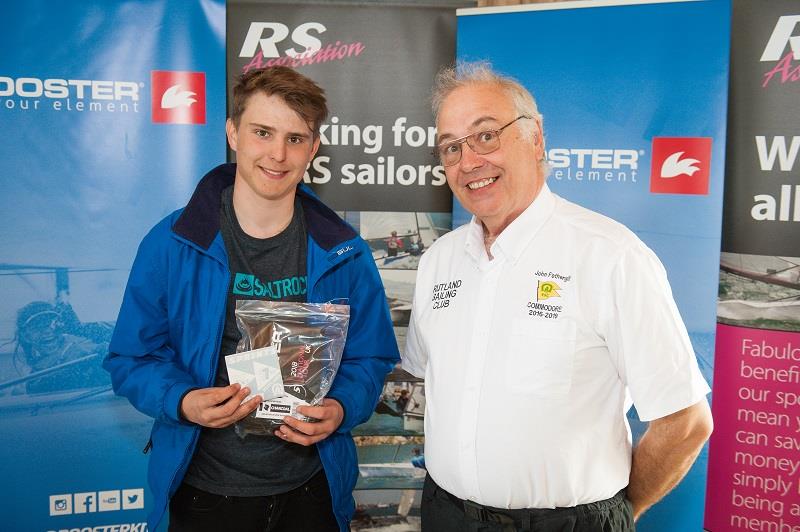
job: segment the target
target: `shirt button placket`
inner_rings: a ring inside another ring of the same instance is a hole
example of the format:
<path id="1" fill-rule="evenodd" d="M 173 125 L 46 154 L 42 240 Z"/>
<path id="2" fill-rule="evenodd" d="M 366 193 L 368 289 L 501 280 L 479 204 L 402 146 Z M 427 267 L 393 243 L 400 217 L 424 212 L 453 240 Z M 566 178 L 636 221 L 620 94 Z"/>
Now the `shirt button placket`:
<path id="1" fill-rule="evenodd" d="M 469 355 L 466 361 L 467 367 L 465 372 L 466 380 L 463 391 L 462 410 L 461 414 L 460 455 L 461 468 L 464 473 L 465 488 L 470 499 L 479 496 L 476 441 L 478 432 L 478 422 L 480 407 L 481 378 L 486 361 L 490 337 L 491 324 L 501 266 L 500 260 L 496 259 L 490 265 L 488 271 L 484 270 L 479 275 L 478 303 L 475 310 Z"/>

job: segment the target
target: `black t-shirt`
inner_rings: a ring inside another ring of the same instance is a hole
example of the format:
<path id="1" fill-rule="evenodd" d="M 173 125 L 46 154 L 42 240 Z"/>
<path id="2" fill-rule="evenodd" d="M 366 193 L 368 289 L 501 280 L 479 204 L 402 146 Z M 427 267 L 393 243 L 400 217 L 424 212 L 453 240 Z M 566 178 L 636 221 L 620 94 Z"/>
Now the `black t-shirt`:
<path id="1" fill-rule="evenodd" d="M 305 302 L 307 289 L 306 278 L 307 239 L 302 208 L 296 198 L 293 219 L 286 229 L 274 237 L 260 239 L 249 236 L 241 229 L 234 212 L 232 198 L 233 186 L 223 191 L 220 221 L 222 236 L 228 256 L 230 272 L 225 323 L 215 386 L 227 386 L 229 382 L 224 357 L 235 352 L 241 335 L 235 321 L 236 301 L 242 299 Z M 283 441 L 277 437 L 249 435 L 242 440 L 231 426 L 223 429 L 202 428 L 197 448 L 184 481 L 197 488 L 216 494 L 238 496 L 263 496 L 287 492 L 303 484 L 322 468 L 316 446 L 307 447 Z"/>

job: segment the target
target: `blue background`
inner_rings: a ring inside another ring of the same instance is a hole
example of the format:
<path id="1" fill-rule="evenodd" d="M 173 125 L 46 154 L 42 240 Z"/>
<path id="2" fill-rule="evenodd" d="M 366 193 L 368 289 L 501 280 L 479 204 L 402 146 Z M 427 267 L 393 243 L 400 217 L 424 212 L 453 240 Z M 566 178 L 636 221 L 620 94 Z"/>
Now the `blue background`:
<path id="1" fill-rule="evenodd" d="M 59 286 L 62 303 L 70 303 L 82 325 L 108 330 L 115 319 L 131 264 L 141 237 L 163 216 L 186 203 L 197 181 L 206 171 L 225 160 L 225 8 L 223 0 L 191 2 L 168 0 L 58 2 L 41 0 L 6 4 L 0 24 L 0 76 L 130 81 L 139 82 L 139 113 L 53 110 L 51 99 L 41 97 L 38 109 L 21 110 L 18 96 L 0 96 L 0 122 L 4 136 L 0 149 L 0 250 L 0 384 L 25 375 L 16 323 L 18 311 L 35 300 L 55 304 Z M 46 530 L 145 521 L 146 509 L 49 516 L 49 495 L 146 487 L 146 458 L 141 451 L 147 441 L 151 420 L 133 410 L 124 399 L 113 397 L 108 381 L 30 394 L 24 385 L 0 388 L 0 448 L 4 450 L 0 468 L 0 500 L 4 501 L 3 530 Z M 206 125 L 164 125 L 151 122 L 150 78 L 153 70 L 197 71 L 206 73 Z M 79 328 L 63 326 L 56 331 L 79 343 L 86 340 Z M 103 334 L 91 338 L 98 354 L 105 350 Z M 145 509 L 150 507 L 149 493 L 145 491 Z M 57 279 L 56 269 L 68 273 Z"/>

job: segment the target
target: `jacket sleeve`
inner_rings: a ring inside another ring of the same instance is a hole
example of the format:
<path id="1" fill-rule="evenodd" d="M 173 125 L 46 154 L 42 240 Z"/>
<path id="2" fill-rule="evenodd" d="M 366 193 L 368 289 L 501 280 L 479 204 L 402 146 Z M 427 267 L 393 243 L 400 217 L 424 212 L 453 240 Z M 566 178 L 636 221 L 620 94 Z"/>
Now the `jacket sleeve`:
<path id="1" fill-rule="evenodd" d="M 360 241 L 362 250 L 354 260 L 354 264 L 350 271 L 350 287 L 349 301 L 351 313 L 347 339 L 341 363 L 332 387 L 327 396 L 341 402 L 345 415 L 338 432 L 349 432 L 356 426 L 367 421 L 373 412 L 381 393 L 386 375 L 399 360 L 399 353 L 382 283 L 366 242 Z"/>
<path id="2" fill-rule="evenodd" d="M 160 421 L 171 424 L 189 424 L 181 419 L 179 412 L 180 401 L 187 392 L 197 387 L 190 374 L 183 370 L 177 360 L 175 351 L 170 344 L 170 324 L 167 311 L 167 267 L 168 261 L 163 222 L 147 235 L 140 246 L 130 274 L 119 315 L 103 366 L 110 374 L 113 387 L 116 393 L 127 398 L 137 410 Z"/>

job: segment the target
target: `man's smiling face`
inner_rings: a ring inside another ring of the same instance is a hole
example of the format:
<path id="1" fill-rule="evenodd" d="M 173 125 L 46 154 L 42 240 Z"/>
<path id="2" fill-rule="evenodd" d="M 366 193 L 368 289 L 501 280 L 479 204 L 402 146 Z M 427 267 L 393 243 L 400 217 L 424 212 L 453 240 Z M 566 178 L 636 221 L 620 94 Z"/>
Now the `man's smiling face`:
<path id="1" fill-rule="evenodd" d="M 248 99 L 238 127 L 229 120 L 227 126 L 229 144 L 237 155 L 236 179 L 246 186 L 242 189 L 248 195 L 271 201 L 278 201 L 294 197 L 295 187 L 303 177 L 307 167 L 319 147 L 319 137 L 315 138 L 309 126 L 298 113 L 289 107 L 281 97 L 257 92 Z"/>
<path id="2" fill-rule="evenodd" d="M 527 137 L 517 121 L 504 130 L 500 137 L 500 147 L 491 153 L 479 156 L 465 143 L 461 145 L 462 154 L 459 162 L 445 168 L 448 183 L 455 196 L 464 208 L 476 216 L 490 231 L 501 230 L 530 205 L 544 182 L 538 161 L 543 157 L 543 147 L 535 140 L 541 138 L 539 123 L 535 124 L 536 137 Z M 499 129 L 519 116 L 510 96 L 500 86 L 484 83 L 459 87 L 448 94 L 442 103 L 437 120 L 438 144 L 482 131 Z"/>

